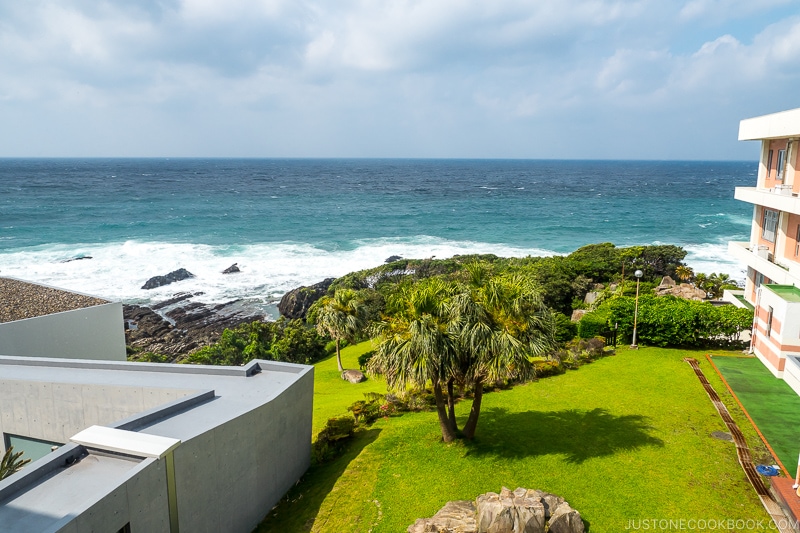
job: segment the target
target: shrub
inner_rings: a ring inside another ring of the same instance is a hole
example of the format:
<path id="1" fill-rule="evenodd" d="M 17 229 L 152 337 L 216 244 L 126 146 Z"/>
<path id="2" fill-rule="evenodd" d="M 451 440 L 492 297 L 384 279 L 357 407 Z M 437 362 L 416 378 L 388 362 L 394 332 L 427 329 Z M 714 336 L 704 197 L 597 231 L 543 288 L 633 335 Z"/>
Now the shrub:
<path id="1" fill-rule="evenodd" d="M 370 351 L 366 352 L 358 357 L 358 363 L 361 370 L 366 371 L 367 365 L 372 357 L 375 355 L 375 350 Z"/>
<path id="2" fill-rule="evenodd" d="M 590 339 L 602 335 L 602 333 L 608 330 L 608 312 L 599 310 L 585 314 L 578 323 L 577 328 L 577 334 L 582 339 Z"/>
<path id="3" fill-rule="evenodd" d="M 576 323 L 572 322 L 568 316 L 558 312 L 554 312 L 553 315 L 556 328 L 555 340 L 560 344 L 563 344 L 573 339 L 577 334 L 578 327 Z"/>
<path id="4" fill-rule="evenodd" d="M 356 423 L 353 418 L 345 416 L 332 418 L 327 421 L 325 428 L 318 433 L 316 441 L 312 444 L 312 460 L 318 464 L 329 460 L 341 453 L 345 442 L 354 434 Z"/>

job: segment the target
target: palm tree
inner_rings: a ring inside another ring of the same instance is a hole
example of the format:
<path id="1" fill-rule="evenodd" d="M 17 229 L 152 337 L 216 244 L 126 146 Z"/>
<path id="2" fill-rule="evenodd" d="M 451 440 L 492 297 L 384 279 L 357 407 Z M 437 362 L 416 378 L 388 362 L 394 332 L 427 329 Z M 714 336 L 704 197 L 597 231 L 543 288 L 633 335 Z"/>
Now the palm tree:
<path id="1" fill-rule="evenodd" d="M 315 312 L 316 328 L 319 333 L 329 335 L 335 342 L 337 363 L 339 372 L 345 371 L 341 361 L 340 348 L 340 340 L 346 340 L 352 343 L 356 335 L 366 326 L 366 310 L 356 291 L 349 289 L 340 289 L 335 292 L 333 296 L 325 296 L 317 302 Z"/>
<path id="2" fill-rule="evenodd" d="M 469 416 L 463 430 L 464 437 L 471 440 L 474 436 L 480 412 L 484 385 L 498 380 L 523 379 L 534 375 L 531 357 L 544 355 L 555 347 L 555 323 L 551 312 L 544 303 L 538 289 L 530 279 L 517 275 L 506 275 L 490 278 L 480 266 L 470 266 L 471 281 L 467 292 L 459 295 L 454 301 L 454 323 L 458 326 L 460 355 L 458 368 L 461 380 L 473 388 L 473 400 Z"/>
<path id="3" fill-rule="evenodd" d="M 685 265 L 681 265 L 675 268 L 675 272 L 678 277 L 684 282 L 690 280 L 694 275 L 693 269 Z"/>
<path id="4" fill-rule="evenodd" d="M 21 469 L 32 460 L 29 459 L 20 459 L 24 452 L 13 453 L 13 446 L 9 446 L 0 460 L 0 480 L 1 480 L 15 473 Z"/>
<path id="5" fill-rule="evenodd" d="M 408 287 L 390 299 L 389 306 L 392 312 L 376 326 L 379 343 L 369 365 L 369 372 L 383 374 L 390 388 L 403 390 L 409 386 L 424 388 L 430 381 L 433 388 L 442 437 L 445 442 L 452 442 L 456 438 L 455 416 L 448 416 L 442 386 L 452 377 L 454 364 L 459 351 L 457 330 L 452 327 L 451 304 L 456 288 L 453 284 L 433 278 Z"/>

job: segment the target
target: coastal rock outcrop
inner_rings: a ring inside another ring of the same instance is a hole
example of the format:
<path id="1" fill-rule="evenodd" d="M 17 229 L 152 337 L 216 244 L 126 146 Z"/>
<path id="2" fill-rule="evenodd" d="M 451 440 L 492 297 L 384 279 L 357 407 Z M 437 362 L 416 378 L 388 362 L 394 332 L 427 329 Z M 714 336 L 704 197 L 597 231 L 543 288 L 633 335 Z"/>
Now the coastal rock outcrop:
<path id="1" fill-rule="evenodd" d="M 226 328 L 233 328 L 241 324 L 264 319 L 263 315 L 237 301 L 213 305 L 188 300 L 203 293 L 182 293 L 169 300 L 154 305 L 150 308 L 134 305 L 123 305 L 123 313 L 126 329 L 125 333 L 126 344 L 143 352 L 153 352 L 177 357 L 217 341 Z"/>
<path id="2" fill-rule="evenodd" d="M 164 276 L 155 276 L 149 279 L 141 288 L 147 290 L 167 285 L 179 281 L 196 277 L 184 268 L 180 268 Z"/>
<path id="3" fill-rule="evenodd" d="M 563 498 L 543 491 L 519 488 L 513 491 L 503 487 L 500 494 L 490 492 L 478 496 L 475 501 L 450 501 L 431 518 L 419 519 L 406 530 L 410 533 L 544 533 L 545 531 L 555 533 L 584 533 L 585 528 L 579 512 L 572 508 Z"/>
<path id="4" fill-rule="evenodd" d="M 320 282 L 310 286 L 301 286 L 286 293 L 281 299 L 278 305 L 278 309 L 281 315 L 287 318 L 292 319 L 305 318 L 307 312 L 311 305 L 325 295 L 335 278 L 328 278 Z"/>
<path id="5" fill-rule="evenodd" d="M 238 266 L 238 263 L 235 263 L 230 266 L 222 271 L 223 274 L 228 274 L 241 272 L 241 271 Z"/>
<path id="6" fill-rule="evenodd" d="M 384 260 L 386 264 L 391 263 L 403 259 L 403 257 L 398 255 L 393 255 Z"/>

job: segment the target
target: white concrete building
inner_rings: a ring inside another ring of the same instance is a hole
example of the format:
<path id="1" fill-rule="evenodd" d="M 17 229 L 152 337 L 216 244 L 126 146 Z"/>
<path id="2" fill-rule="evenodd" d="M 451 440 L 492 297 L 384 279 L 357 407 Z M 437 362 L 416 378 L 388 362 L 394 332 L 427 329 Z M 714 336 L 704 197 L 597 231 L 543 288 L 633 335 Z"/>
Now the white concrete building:
<path id="1" fill-rule="evenodd" d="M 39 458 L 0 483 L 0 531 L 69 533 L 90 532 L 251 532 L 310 465 L 314 367 L 258 360 L 241 367 L 223 367 L 0 356 L 0 425 L 4 449 L 12 443 Z"/>

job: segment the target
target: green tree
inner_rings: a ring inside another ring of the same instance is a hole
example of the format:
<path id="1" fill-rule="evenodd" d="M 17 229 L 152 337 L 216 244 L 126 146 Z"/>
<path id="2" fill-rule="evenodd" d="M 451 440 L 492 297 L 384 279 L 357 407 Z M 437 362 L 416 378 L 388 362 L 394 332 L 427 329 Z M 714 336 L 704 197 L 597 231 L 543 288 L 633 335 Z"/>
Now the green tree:
<path id="1" fill-rule="evenodd" d="M 454 284 L 434 278 L 409 286 L 390 298 L 387 315 L 376 327 L 379 343 L 368 365 L 369 372 L 383 374 L 390 388 L 403 390 L 409 386 L 424 388 L 428 382 L 432 384 L 442 437 L 445 442 L 452 442 L 456 436 L 455 420 L 449 417 L 445 403 L 443 385 L 452 377 L 458 354 L 458 331 L 452 324 L 452 297 L 457 292 Z"/>
<path id="2" fill-rule="evenodd" d="M 676 267 L 675 272 L 679 279 L 683 281 L 687 281 L 691 279 L 694 275 L 693 271 L 690 267 L 683 265 Z"/>
<path id="3" fill-rule="evenodd" d="M 22 459 L 23 452 L 13 453 L 13 446 L 9 446 L 0 461 L 0 480 L 10 476 L 23 468 L 26 464 L 30 463 L 30 459 Z"/>
<path id="4" fill-rule="evenodd" d="M 463 430 L 464 437 L 470 440 L 474 437 L 480 413 L 484 386 L 488 383 L 527 378 L 533 375 L 532 357 L 545 355 L 556 347 L 555 335 L 556 331 L 555 321 L 550 310 L 544 303 L 538 288 L 530 278 L 511 274 L 492 276 L 478 264 L 467 267 L 471 275 L 469 288 L 454 298 L 451 314 L 452 322 L 458 329 L 459 343 L 458 373 L 457 378 L 472 388 L 473 400 L 469 416 Z"/>
<path id="5" fill-rule="evenodd" d="M 317 330 L 321 334 L 327 334 L 336 342 L 336 351 L 337 365 L 340 372 L 344 371 L 340 353 L 340 340 L 346 340 L 353 343 L 355 337 L 366 327 L 366 309 L 358 295 L 357 291 L 350 289 L 339 289 L 331 296 L 324 296 L 315 303 L 315 308 L 314 318 Z"/>

